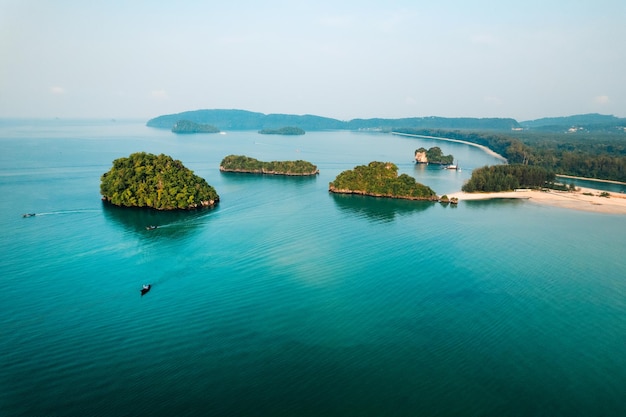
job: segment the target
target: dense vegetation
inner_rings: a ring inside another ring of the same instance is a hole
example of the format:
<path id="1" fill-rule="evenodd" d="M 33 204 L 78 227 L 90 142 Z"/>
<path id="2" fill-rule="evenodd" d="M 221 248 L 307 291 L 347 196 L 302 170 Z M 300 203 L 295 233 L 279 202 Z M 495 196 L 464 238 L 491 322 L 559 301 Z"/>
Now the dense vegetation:
<path id="1" fill-rule="evenodd" d="M 398 168 L 395 164 L 388 162 L 378 162 L 374 161 L 369 163 L 367 166 L 363 165 L 355 167 L 354 169 L 341 172 L 329 186 L 329 190 L 336 193 L 359 194 L 374 196 L 421 200 L 427 200 L 436 201 L 438 198 L 434 191 L 429 187 L 419 183 L 412 177 L 405 174 L 398 176 Z"/>
<path id="2" fill-rule="evenodd" d="M 143 152 L 131 154 L 128 158 L 120 158 L 113 161 L 113 167 L 106 173 L 102 175 L 100 189 L 104 200 L 118 206 L 137 207 L 148 207 L 161 210 L 190 209 L 215 205 L 220 200 L 216 190 L 203 179 L 197 176 L 190 170 L 183 166 L 181 162 L 163 154 L 158 155 Z"/>
<path id="3" fill-rule="evenodd" d="M 453 163 L 454 159 L 453 155 L 443 155 L 442 150 L 438 147 L 432 147 L 427 150 L 421 146 L 419 149 L 415 150 L 415 154 L 417 157 L 418 153 L 425 154 L 427 161 L 427 163 L 431 164 L 448 165 Z"/>
<path id="4" fill-rule="evenodd" d="M 266 162 L 242 155 L 228 155 L 220 162 L 220 171 L 240 172 L 264 174 L 285 175 L 303 176 L 304 175 L 315 175 L 319 173 L 317 166 L 309 162 L 301 160 L 289 161 L 276 161 Z"/>
<path id="5" fill-rule="evenodd" d="M 258 132 L 260 134 L 266 134 L 289 135 L 304 135 L 305 131 L 302 129 L 298 127 L 286 126 L 288 127 L 284 127 L 277 129 L 263 129 Z"/>
<path id="6" fill-rule="evenodd" d="M 506 133 L 494 133 L 463 131 L 452 131 L 413 129 L 399 129 L 398 133 L 403 133 L 428 136 L 435 136 L 471 142 L 485 146 L 505 157 L 512 164 L 522 164 L 541 167 L 559 174 L 626 182 L 626 133 L 615 130 L 611 134 L 578 132 L 574 133 L 558 133 L 522 131 Z"/>
<path id="7" fill-rule="evenodd" d="M 487 166 L 473 170 L 471 178 L 463 185 L 462 190 L 466 192 L 492 192 L 511 191 L 520 188 L 534 188 L 543 187 L 554 181 L 555 177 L 554 173 L 540 167 L 517 164 L 512 165 L 503 165 Z"/>
<path id="8" fill-rule="evenodd" d="M 204 124 L 200 124 L 187 120 L 178 120 L 173 126 L 171 130 L 175 133 L 187 134 L 192 133 L 218 133 L 221 131 L 213 125 Z"/>

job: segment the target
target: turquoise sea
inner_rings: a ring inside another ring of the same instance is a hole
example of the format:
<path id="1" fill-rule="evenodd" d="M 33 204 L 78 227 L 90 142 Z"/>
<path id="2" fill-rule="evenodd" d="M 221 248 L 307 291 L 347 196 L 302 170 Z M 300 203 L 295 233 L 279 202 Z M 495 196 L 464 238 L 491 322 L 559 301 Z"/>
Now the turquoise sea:
<path id="1" fill-rule="evenodd" d="M 462 202 L 457 206 L 328 194 L 328 185 L 341 171 L 376 160 L 394 162 L 405 172 L 441 194 L 457 191 L 476 167 L 500 162 L 475 147 L 457 143 L 361 132 L 311 132 L 299 137 L 269 136 L 246 131 L 184 136 L 145 127 L 144 121 L 1 120 L 0 131 L 0 416 L 626 416 L 626 216 L 573 211 L 511 200 Z M 186 213 L 162 213 L 105 206 L 100 200 L 99 183 L 114 159 L 139 151 L 169 154 L 214 186 L 222 199 L 217 209 Z M 219 161 L 228 154 L 243 154 L 263 160 L 305 159 L 317 165 L 321 174 L 313 178 L 282 178 L 219 173 Z M 460 162 L 461 173 L 412 164 L 414 149 L 437 146 Z M 152 291 L 141 298 L 139 291 L 143 283 L 153 283 Z"/>

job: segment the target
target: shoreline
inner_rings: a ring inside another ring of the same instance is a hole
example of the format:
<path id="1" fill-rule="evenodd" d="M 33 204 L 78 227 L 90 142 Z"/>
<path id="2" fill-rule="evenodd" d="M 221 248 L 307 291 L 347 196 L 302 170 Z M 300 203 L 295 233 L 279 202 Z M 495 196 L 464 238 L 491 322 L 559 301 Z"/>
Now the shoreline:
<path id="1" fill-rule="evenodd" d="M 449 198 L 456 197 L 460 201 L 500 199 L 524 199 L 536 204 L 582 211 L 609 214 L 619 214 L 626 215 L 626 194 L 619 193 L 582 187 L 578 187 L 575 191 L 561 191 L 551 190 L 547 191 L 533 190 L 523 190 L 503 192 L 479 193 L 466 193 L 461 191 L 448 194 Z M 600 193 L 607 193 L 609 197 L 601 197 Z"/>
<path id="2" fill-rule="evenodd" d="M 600 182 L 614 184 L 622 185 L 626 185 L 626 182 L 617 181 L 613 180 L 608 180 L 592 178 L 585 177 L 575 176 L 560 174 L 555 174 L 557 178 L 558 177 L 566 178 L 571 179 L 583 180 L 593 182 Z"/>
<path id="3" fill-rule="evenodd" d="M 476 143 L 455 139 L 433 136 L 421 135 L 411 134 L 396 132 L 391 132 L 391 134 L 402 136 L 432 139 L 449 141 L 452 142 L 460 143 L 476 147 L 482 150 L 486 153 L 499 159 L 507 163 L 509 162 L 506 158 L 487 147 Z"/>
<path id="4" fill-rule="evenodd" d="M 536 204 L 540 204 L 555 207 L 591 212 L 610 214 L 626 214 L 626 194 L 601 190 L 585 187 L 577 187 L 575 191 L 561 191 L 551 190 L 547 191 L 531 190 L 522 190 L 506 192 L 476 193 L 467 193 L 460 191 L 448 194 L 448 198 L 457 198 L 459 202 L 473 200 L 508 199 L 524 199 Z M 470 145 L 479 148 L 488 154 L 508 163 L 506 158 L 485 146 L 467 141 L 434 136 L 420 135 L 395 132 L 390 133 L 401 136 L 441 140 Z M 556 174 L 557 177 L 626 185 L 624 182 Z M 607 193 L 609 197 L 601 197 L 600 193 Z"/>

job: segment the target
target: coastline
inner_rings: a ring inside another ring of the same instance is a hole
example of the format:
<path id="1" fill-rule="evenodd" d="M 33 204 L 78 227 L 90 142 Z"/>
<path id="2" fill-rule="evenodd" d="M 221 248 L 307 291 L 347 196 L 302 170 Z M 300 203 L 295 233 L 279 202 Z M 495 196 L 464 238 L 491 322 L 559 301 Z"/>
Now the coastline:
<path id="1" fill-rule="evenodd" d="M 486 146 L 467 141 L 460 140 L 441 137 L 433 136 L 421 135 L 411 134 L 396 132 L 391 132 L 391 134 L 402 136 L 411 137 L 417 137 L 431 139 L 443 140 L 453 142 L 460 143 L 476 147 L 482 150 L 486 153 L 499 159 L 507 163 L 508 163 L 506 158 L 487 147 Z"/>
<path id="2" fill-rule="evenodd" d="M 524 190 L 505 192 L 481 193 L 467 193 L 461 191 L 449 194 L 448 197 L 456 197 L 460 201 L 499 199 L 525 199 L 533 203 L 562 208 L 591 212 L 610 214 L 626 214 L 626 194 L 581 187 L 577 187 L 576 191 L 570 191 L 572 192 L 551 190 L 547 191 L 531 190 Z M 600 193 L 607 193 L 609 197 L 601 197 Z"/>
<path id="3" fill-rule="evenodd" d="M 477 193 L 467 193 L 460 191 L 448 194 L 448 198 L 457 198 L 459 202 L 471 200 L 506 199 L 526 199 L 533 203 L 582 211 L 610 214 L 626 214 L 626 194 L 611 192 L 584 187 L 577 187 L 575 191 L 570 192 L 551 190 L 547 191 L 529 190 L 524 190 L 505 192 Z M 466 141 L 441 137 L 390 132 L 395 135 L 442 140 L 466 144 L 480 149 L 488 154 L 508 163 L 507 159 L 485 146 Z M 556 174 L 557 177 L 586 180 L 620 184 L 626 184 L 618 181 L 604 180 Z M 609 197 L 601 197 L 600 193 L 607 193 Z"/>
<path id="4" fill-rule="evenodd" d="M 626 185 L 626 182 L 617 181 L 613 180 L 608 180 L 593 178 L 584 177 L 567 175 L 563 174 L 556 174 L 556 177 L 560 177 L 564 178 L 581 180 L 599 182 L 608 183 L 613 184 Z"/>

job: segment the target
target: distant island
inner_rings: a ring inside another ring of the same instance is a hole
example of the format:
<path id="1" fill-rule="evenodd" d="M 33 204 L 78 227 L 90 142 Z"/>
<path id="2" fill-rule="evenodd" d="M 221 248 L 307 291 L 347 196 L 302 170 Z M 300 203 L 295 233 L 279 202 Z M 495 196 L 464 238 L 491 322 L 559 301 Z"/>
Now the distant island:
<path id="1" fill-rule="evenodd" d="M 317 166 L 309 162 L 301 160 L 289 161 L 276 161 L 266 162 L 257 160 L 257 159 L 242 155 L 228 155 L 220 162 L 220 171 L 225 172 L 251 173 L 256 174 L 280 175 L 291 176 L 312 176 L 319 173 Z"/>
<path id="2" fill-rule="evenodd" d="M 219 133 L 220 129 L 212 125 L 196 123 L 188 120 L 179 120 L 172 126 L 171 131 L 175 133 L 181 134 L 204 133 Z"/>
<path id="3" fill-rule="evenodd" d="M 296 127 L 286 126 L 288 127 L 284 127 L 277 129 L 263 129 L 258 131 L 259 134 L 264 134 L 287 135 L 304 135 L 305 131 L 303 129 Z"/>
<path id="4" fill-rule="evenodd" d="M 429 187 L 417 182 L 414 178 L 406 174 L 402 174 L 398 177 L 398 167 L 394 164 L 390 162 L 381 162 L 373 161 L 367 165 L 360 165 L 351 170 L 343 171 L 337 176 L 333 182 L 329 183 L 329 191 L 333 193 L 350 194 L 357 194 L 369 196 L 415 200 L 440 201 L 435 192 Z"/>
<path id="5" fill-rule="evenodd" d="M 202 178 L 197 176 L 179 161 L 163 154 L 158 155 L 142 152 L 132 154 L 128 157 L 114 160 L 112 168 L 101 176 L 100 190 L 103 201 L 122 207 L 146 207 L 161 210 L 187 210 L 215 206 L 219 201 L 219 197 L 215 189 Z"/>
<path id="6" fill-rule="evenodd" d="M 454 159 L 453 155 L 443 155 L 442 150 L 438 147 L 432 147 L 427 150 L 421 147 L 415 151 L 414 155 L 416 163 L 423 164 L 449 165 L 453 163 Z"/>

